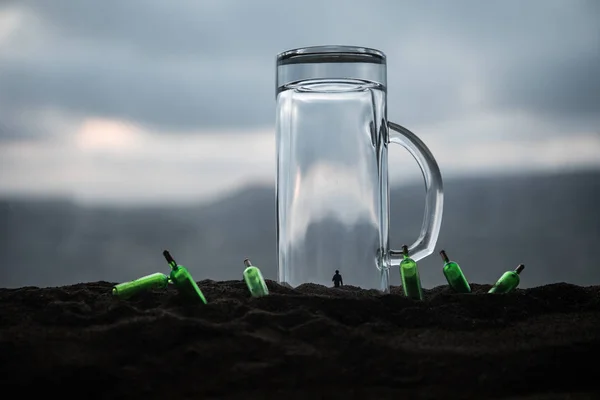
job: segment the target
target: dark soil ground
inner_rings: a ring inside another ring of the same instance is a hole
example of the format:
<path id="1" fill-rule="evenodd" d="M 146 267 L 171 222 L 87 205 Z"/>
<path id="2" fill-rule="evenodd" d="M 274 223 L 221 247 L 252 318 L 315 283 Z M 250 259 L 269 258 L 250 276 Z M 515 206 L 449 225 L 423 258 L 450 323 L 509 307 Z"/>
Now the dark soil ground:
<path id="1" fill-rule="evenodd" d="M 467 295 L 452 294 L 446 286 L 427 290 L 424 302 L 406 299 L 396 287 L 389 296 L 352 287 L 337 289 L 308 284 L 292 290 L 269 281 L 270 297 L 252 299 L 242 281 L 215 282 L 210 280 L 198 282 L 210 304 L 206 305 L 186 305 L 174 288 L 144 293 L 129 301 L 112 298 L 110 282 L 99 282 L 54 288 L 0 289 L 0 393 L 7 398 L 37 396 L 86 399 L 268 399 L 272 398 L 297 399 L 341 398 L 380 399 L 535 399 L 600 399 L 600 286 L 584 287 L 558 283 L 497 296 L 485 293 L 490 285 L 472 285 L 474 293 Z"/>

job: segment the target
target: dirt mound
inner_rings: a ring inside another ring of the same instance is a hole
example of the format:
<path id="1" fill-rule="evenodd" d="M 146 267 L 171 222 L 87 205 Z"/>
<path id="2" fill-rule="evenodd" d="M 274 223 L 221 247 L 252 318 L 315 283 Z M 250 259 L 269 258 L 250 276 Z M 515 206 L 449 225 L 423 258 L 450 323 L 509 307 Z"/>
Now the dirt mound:
<path id="1" fill-rule="evenodd" d="M 268 281 L 271 296 L 251 299 L 243 281 L 216 282 L 208 280 L 199 282 L 209 305 L 187 305 L 173 288 L 145 293 L 126 301 L 111 297 L 112 282 L 98 282 L 53 288 L 0 289 L 0 376 L 2 389 L 18 389 L 19 396 L 36 393 L 64 398 L 261 399 L 285 397 L 289 399 L 330 398 L 394 399 L 405 398 L 566 398 L 591 398 L 600 392 L 597 364 L 600 354 L 600 287 L 581 287 L 562 283 L 518 291 L 507 295 L 487 295 L 488 285 L 472 285 L 473 294 L 452 294 L 446 286 L 425 291 L 425 301 L 415 301 L 405 298 L 396 286 L 389 295 L 349 286 L 337 289 L 307 283 L 293 290 Z"/>

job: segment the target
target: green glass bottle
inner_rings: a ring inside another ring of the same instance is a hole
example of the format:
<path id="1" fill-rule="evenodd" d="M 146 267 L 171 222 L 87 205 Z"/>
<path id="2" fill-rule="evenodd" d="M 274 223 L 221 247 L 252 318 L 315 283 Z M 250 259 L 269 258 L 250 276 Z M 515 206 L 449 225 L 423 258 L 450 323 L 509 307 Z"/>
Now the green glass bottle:
<path id="1" fill-rule="evenodd" d="M 163 289 L 167 287 L 169 282 L 168 276 L 162 273 L 155 273 L 137 279 L 132 281 L 121 283 L 114 286 L 112 290 L 113 295 L 122 299 L 128 299 L 142 291 L 153 289 Z"/>
<path id="2" fill-rule="evenodd" d="M 188 271 L 184 266 L 178 265 L 167 250 L 163 251 L 163 255 L 171 267 L 170 279 L 174 283 L 180 294 L 193 301 L 200 301 L 205 304 L 208 304 L 202 292 Z"/>
<path id="3" fill-rule="evenodd" d="M 455 261 L 450 261 L 447 255 L 444 250 L 440 250 L 440 254 L 442 258 L 445 263 L 443 267 L 443 273 L 446 278 L 449 285 L 455 292 L 460 293 L 470 293 L 471 289 L 469 284 L 460 267 Z"/>
<path id="4" fill-rule="evenodd" d="M 246 267 L 243 273 L 243 277 L 250 292 L 252 297 L 260 297 L 268 295 L 269 293 L 267 286 L 261 272 L 257 267 L 252 265 L 249 259 L 245 259 L 244 264 Z"/>
<path id="5" fill-rule="evenodd" d="M 404 259 L 400 262 L 400 270 L 402 281 L 403 289 L 406 296 L 412 299 L 419 300 L 423 300 L 423 293 L 417 264 L 408 254 L 408 246 L 402 246 Z"/>
<path id="6" fill-rule="evenodd" d="M 513 271 L 509 271 L 505 272 L 495 284 L 487 293 L 508 293 L 514 290 L 519 285 L 520 281 L 520 274 L 525 267 L 522 263 Z"/>

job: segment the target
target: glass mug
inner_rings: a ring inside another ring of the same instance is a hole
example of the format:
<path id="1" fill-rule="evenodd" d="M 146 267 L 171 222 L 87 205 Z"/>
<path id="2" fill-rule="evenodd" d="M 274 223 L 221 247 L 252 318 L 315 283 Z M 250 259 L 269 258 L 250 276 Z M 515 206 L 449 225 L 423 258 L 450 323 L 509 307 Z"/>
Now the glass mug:
<path id="1" fill-rule="evenodd" d="M 294 287 L 304 283 L 314 283 L 330 286 L 334 272 L 339 270 L 346 284 L 390 292 L 389 268 L 398 267 L 403 257 L 401 250 L 391 250 L 389 244 L 388 143 L 398 143 L 410 152 L 421 168 L 426 186 L 425 213 L 420 236 L 409 248 L 410 257 L 417 261 L 433 253 L 441 226 L 443 202 L 443 191 L 441 174 L 433 155 L 418 137 L 400 125 L 387 121 L 386 88 L 387 84 L 386 56 L 379 50 L 350 46 L 318 46 L 290 50 L 278 54 L 276 64 L 277 226 L 278 282 Z"/>

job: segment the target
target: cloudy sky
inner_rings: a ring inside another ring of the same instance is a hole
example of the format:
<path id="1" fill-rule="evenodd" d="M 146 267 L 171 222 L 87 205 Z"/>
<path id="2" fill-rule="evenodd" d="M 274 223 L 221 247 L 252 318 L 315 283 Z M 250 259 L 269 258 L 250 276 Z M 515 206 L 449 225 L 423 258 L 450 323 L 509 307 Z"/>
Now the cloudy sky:
<path id="1" fill-rule="evenodd" d="M 0 194 L 43 196 L 69 196 L 80 201 L 122 203 L 192 201 L 209 198 L 253 182 L 274 183 L 275 163 L 274 110 L 274 65 L 276 53 L 287 49 L 319 44 L 347 44 L 378 48 L 388 55 L 388 117 L 416 132 L 433 151 L 446 178 L 476 174 L 600 168 L 600 2 L 595 0 L 457 1 L 219 0 L 1 0 L 0 5 Z M 391 151 L 391 178 L 397 182 L 419 178 L 416 165 L 401 148 Z"/>

